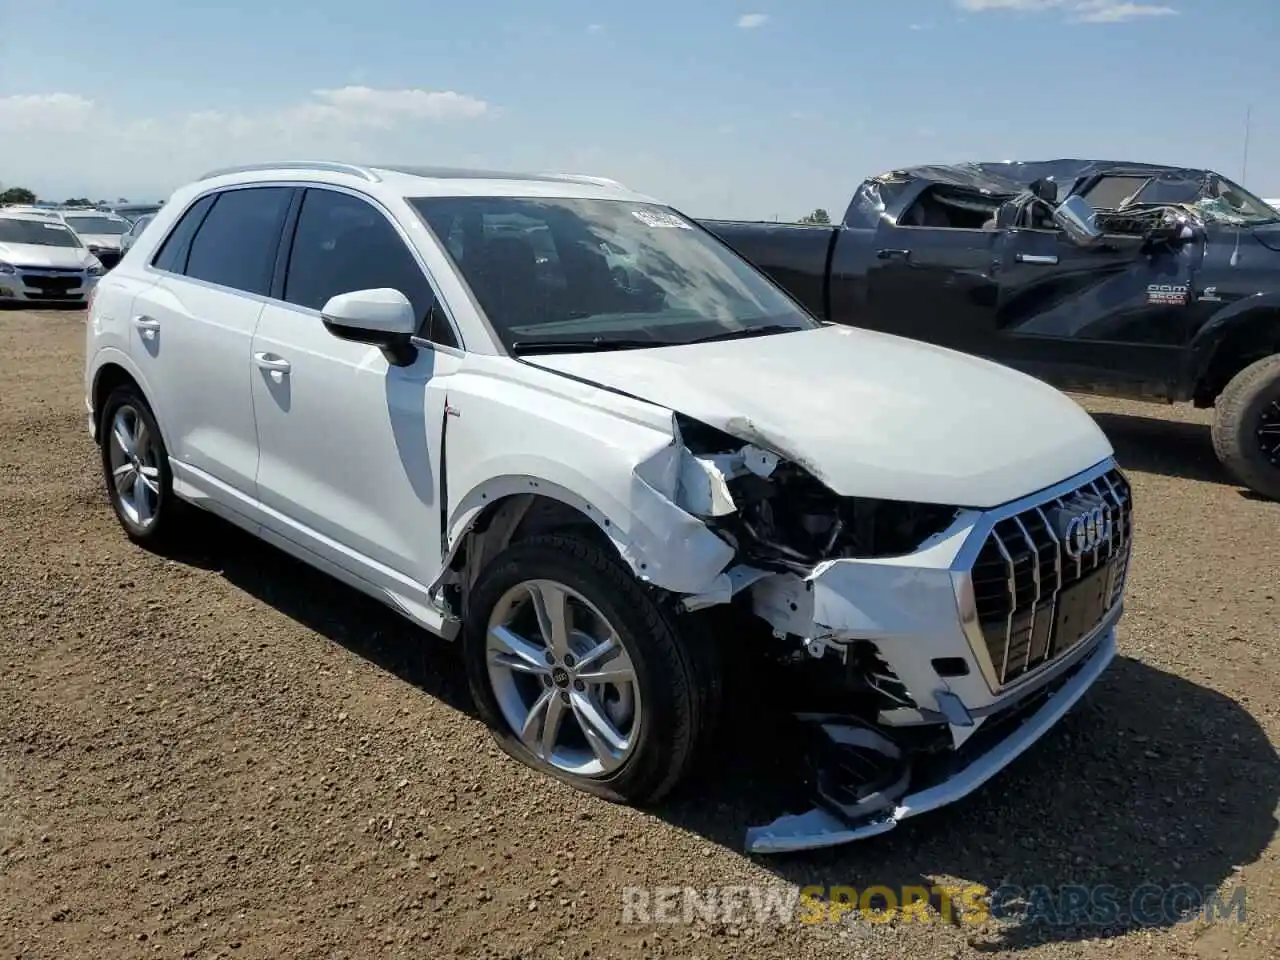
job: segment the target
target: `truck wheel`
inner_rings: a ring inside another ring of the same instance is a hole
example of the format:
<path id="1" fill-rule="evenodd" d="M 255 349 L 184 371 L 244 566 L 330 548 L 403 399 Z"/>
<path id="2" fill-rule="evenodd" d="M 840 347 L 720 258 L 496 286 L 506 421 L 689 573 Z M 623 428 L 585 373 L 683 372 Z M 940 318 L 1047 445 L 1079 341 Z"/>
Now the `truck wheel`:
<path id="1" fill-rule="evenodd" d="M 170 534 L 179 505 L 172 491 L 172 478 L 166 447 L 158 425 L 146 401 L 136 387 L 125 385 L 112 392 L 103 406 L 99 430 L 101 460 L 106 490 L 116 516 L 130 538 L 139 543 L 154 544 Z"/>
<path id="2" fill-rule="evenodd" d="M 1212 437 L 1216 455 L 1240 483 L 1265 497 L 1280 500 L 1280 355 L 1274 355 L 1258 361 L 1247 367 L 1232 379 L 1216 400 Z"/>
<path id="3" fill-rule="evenodd" d="M 463 642 L 470 688 L 480 713 L 502 749 L 510 755 L 581 790 L 618 802 L 638 805 L 656 802 L 672 790 L 689 770 L 710 725 L 721 678 L 708 644 L 603 547 L 572 536 L 551 534 L 518 541 L 494 559 L 480 575 L 468 600 Z"/>

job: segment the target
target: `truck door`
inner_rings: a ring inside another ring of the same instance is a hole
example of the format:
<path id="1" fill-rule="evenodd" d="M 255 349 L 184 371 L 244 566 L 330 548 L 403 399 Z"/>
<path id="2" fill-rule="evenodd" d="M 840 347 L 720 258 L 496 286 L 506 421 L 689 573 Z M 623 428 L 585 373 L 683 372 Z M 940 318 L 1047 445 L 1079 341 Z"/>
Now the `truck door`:
<path id="1" fill-rule="evenodd" d="M 942 207 L 929 203 L 928 188 L 894 221 L 882 217 L 872 239 L 867 274 L 867 299 L 864 326 L 969 352 L 982 353 L 993 336 L 997 293 L 994 269 L 998 261 L 997 232 L 981 229 L 981 217 L 974 226 L 957 226 Z"/>
<path id="2" fill-rule="evenodd" d="M 1055 230 L 1017 228 L 1004 232 L 999 251 L 999 295 L 995 316 L 996 338 L 991 357 L 1068 389 L 1169 400 L 1176 385 L 1184 348 L 1190 335 L 1194 272 L 1199 260 L 1199 242 L 1147 252 L 1142 237 L 1108 234 L 1094 247 L 1079 247 Z"/>

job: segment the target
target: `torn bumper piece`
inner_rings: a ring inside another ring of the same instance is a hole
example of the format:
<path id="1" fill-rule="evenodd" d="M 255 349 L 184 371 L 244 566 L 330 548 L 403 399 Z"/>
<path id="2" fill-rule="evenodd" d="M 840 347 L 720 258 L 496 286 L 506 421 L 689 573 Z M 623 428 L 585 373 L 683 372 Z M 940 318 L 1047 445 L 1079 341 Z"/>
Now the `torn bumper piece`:
<path id="1" fill-rule="evenodd" d="M 944 778 L 912 793 L 905 793 L 876 812 L 853 818 L 840 811 L 842 806 L 830 802 L 830 793 L 822 787 L 824 771 L 819 770 L 819 791 L 827 801 L 804 814 L 783 816 L 768 825 L 748 829 L 745 847 L 748 853 L 781 853 L 831 847 L 889 832 L 905 819 L 952 803 L 974 792 L 1042 737 L 1080 699 L 1116 656 L 1115 625 L 1111 625 L 1094 641 L 1093 650 L 1081 658 L 1063 682 L 1044 694 L 1040 706 L 1018 718 L 1004 736 L 974 753 L 965 765 Z M 826 734 L 836 744 L 855 745 L 863 749 L 874 746 L 875 733 L 862 728 L 827 725 Z M 876 801 L 874 792 L 859 799 L 863 807 Z M 891 745 L 882 751 L 888 759 L 895 759 Z M 909 765 L 902 769 L 908 779 L 914 774 Z M 996 727 L 1006 726 L 993 717 Z M 897 791 L 884 791 L 886 797 Z"/>

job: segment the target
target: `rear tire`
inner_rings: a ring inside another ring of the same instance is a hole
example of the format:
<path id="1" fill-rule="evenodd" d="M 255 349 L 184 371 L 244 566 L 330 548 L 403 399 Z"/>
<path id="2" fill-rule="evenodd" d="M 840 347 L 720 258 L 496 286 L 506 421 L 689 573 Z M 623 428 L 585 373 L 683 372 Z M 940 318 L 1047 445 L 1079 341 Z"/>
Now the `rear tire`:
<path id="1" fill-rule="evenodd" d="M 1216 400 L 1212 436 L 1215 453 L 1236 480 L 1253 491 L 1269 499 L 1280 500 L 1280 355 L 1273 355 L 1251 364 L 1233 378 Z"/>
<path id="2" fill-rule="evenodd" d="M 126 534 L 135 542 L 150 545 L 157 544 L 170 535 L 179 505 L 172 491 L 172 479 L 167 450 L 157 422 L 147 402 L 135 385 L 127 384 L 112 391 L 102 409 L 98 432 L 104 481 L 109 501 Z"/>
<path id="3" fill-rule="evenodd" d="M 712 727 L 721 690 L 718 663 L 708 638 L 666 604 L 658 592 L 638 582 L 606 546 L 566 535 L 550 534 L 515 542 L 483 569 L 468 600 L 463 645 L 470 687 L 479 711 L 500 747 L 509 755 L 580 790 L 632 806 L 655 803 L 674 789 L 689 771 Z M 555 652 L 554 630 L 541 612 L 552 609 L 573 610 L 566 618 L 573 652 L 567 657 Z M 618 684 L 592 682 L 591 674 L 615 673 Z M 598 725 L 595 716 L 608 714 L 608 727 Z M 548 716 L 555 718 L 554 732 L 547 736 Z M 591 653 L 608 645 L 607 659 Z"/>

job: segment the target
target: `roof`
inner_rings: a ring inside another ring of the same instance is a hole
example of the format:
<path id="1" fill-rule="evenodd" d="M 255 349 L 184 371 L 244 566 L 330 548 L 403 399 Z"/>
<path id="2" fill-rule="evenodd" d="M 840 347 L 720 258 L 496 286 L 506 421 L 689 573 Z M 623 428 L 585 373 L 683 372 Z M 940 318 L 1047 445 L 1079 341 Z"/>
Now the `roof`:
<path id="1" fill-rule="evenodd" d="M 19 210 L 8 208 L 0 208 L 0 218 L 5 219 L 52 223 L 64 225 L 61 218 L 40 211 L 28 210 Z"/>
<path id="2" fill-rule="evenodd" d="M 373 194 L 386 190 L 402 196 L 543 196 L 547 197 L 649 200 L 612 179 L 572 173 L 532 173 L 463 168 L 387 164 L 360 165 L 328 160 L 310 161 L 272 161 L 210 171 L 199 178 L 199 183 L 220 179 L 230 184 L 280 179 L 281 175 L 310 181 L 359 185 Z"/>
<path id="3" fill-rule="evenodd" d="M 1179 166 L 1128 161 L 1074 159 L 1064 158 L 1052 160 L 1018 161 L 978 161 L 953 164 L 932 164 L 903 168 L 893 172 L 898 175 L 946 185 L 978 190 L 998 196 L 1016 194 L 1037 179 L 1049 179 L 1059 184 L 1071 184 L 1082 176 L 1114 168 L 1137 172 L 1179 171 L 1194 175 L 1211 173 Z"/>

